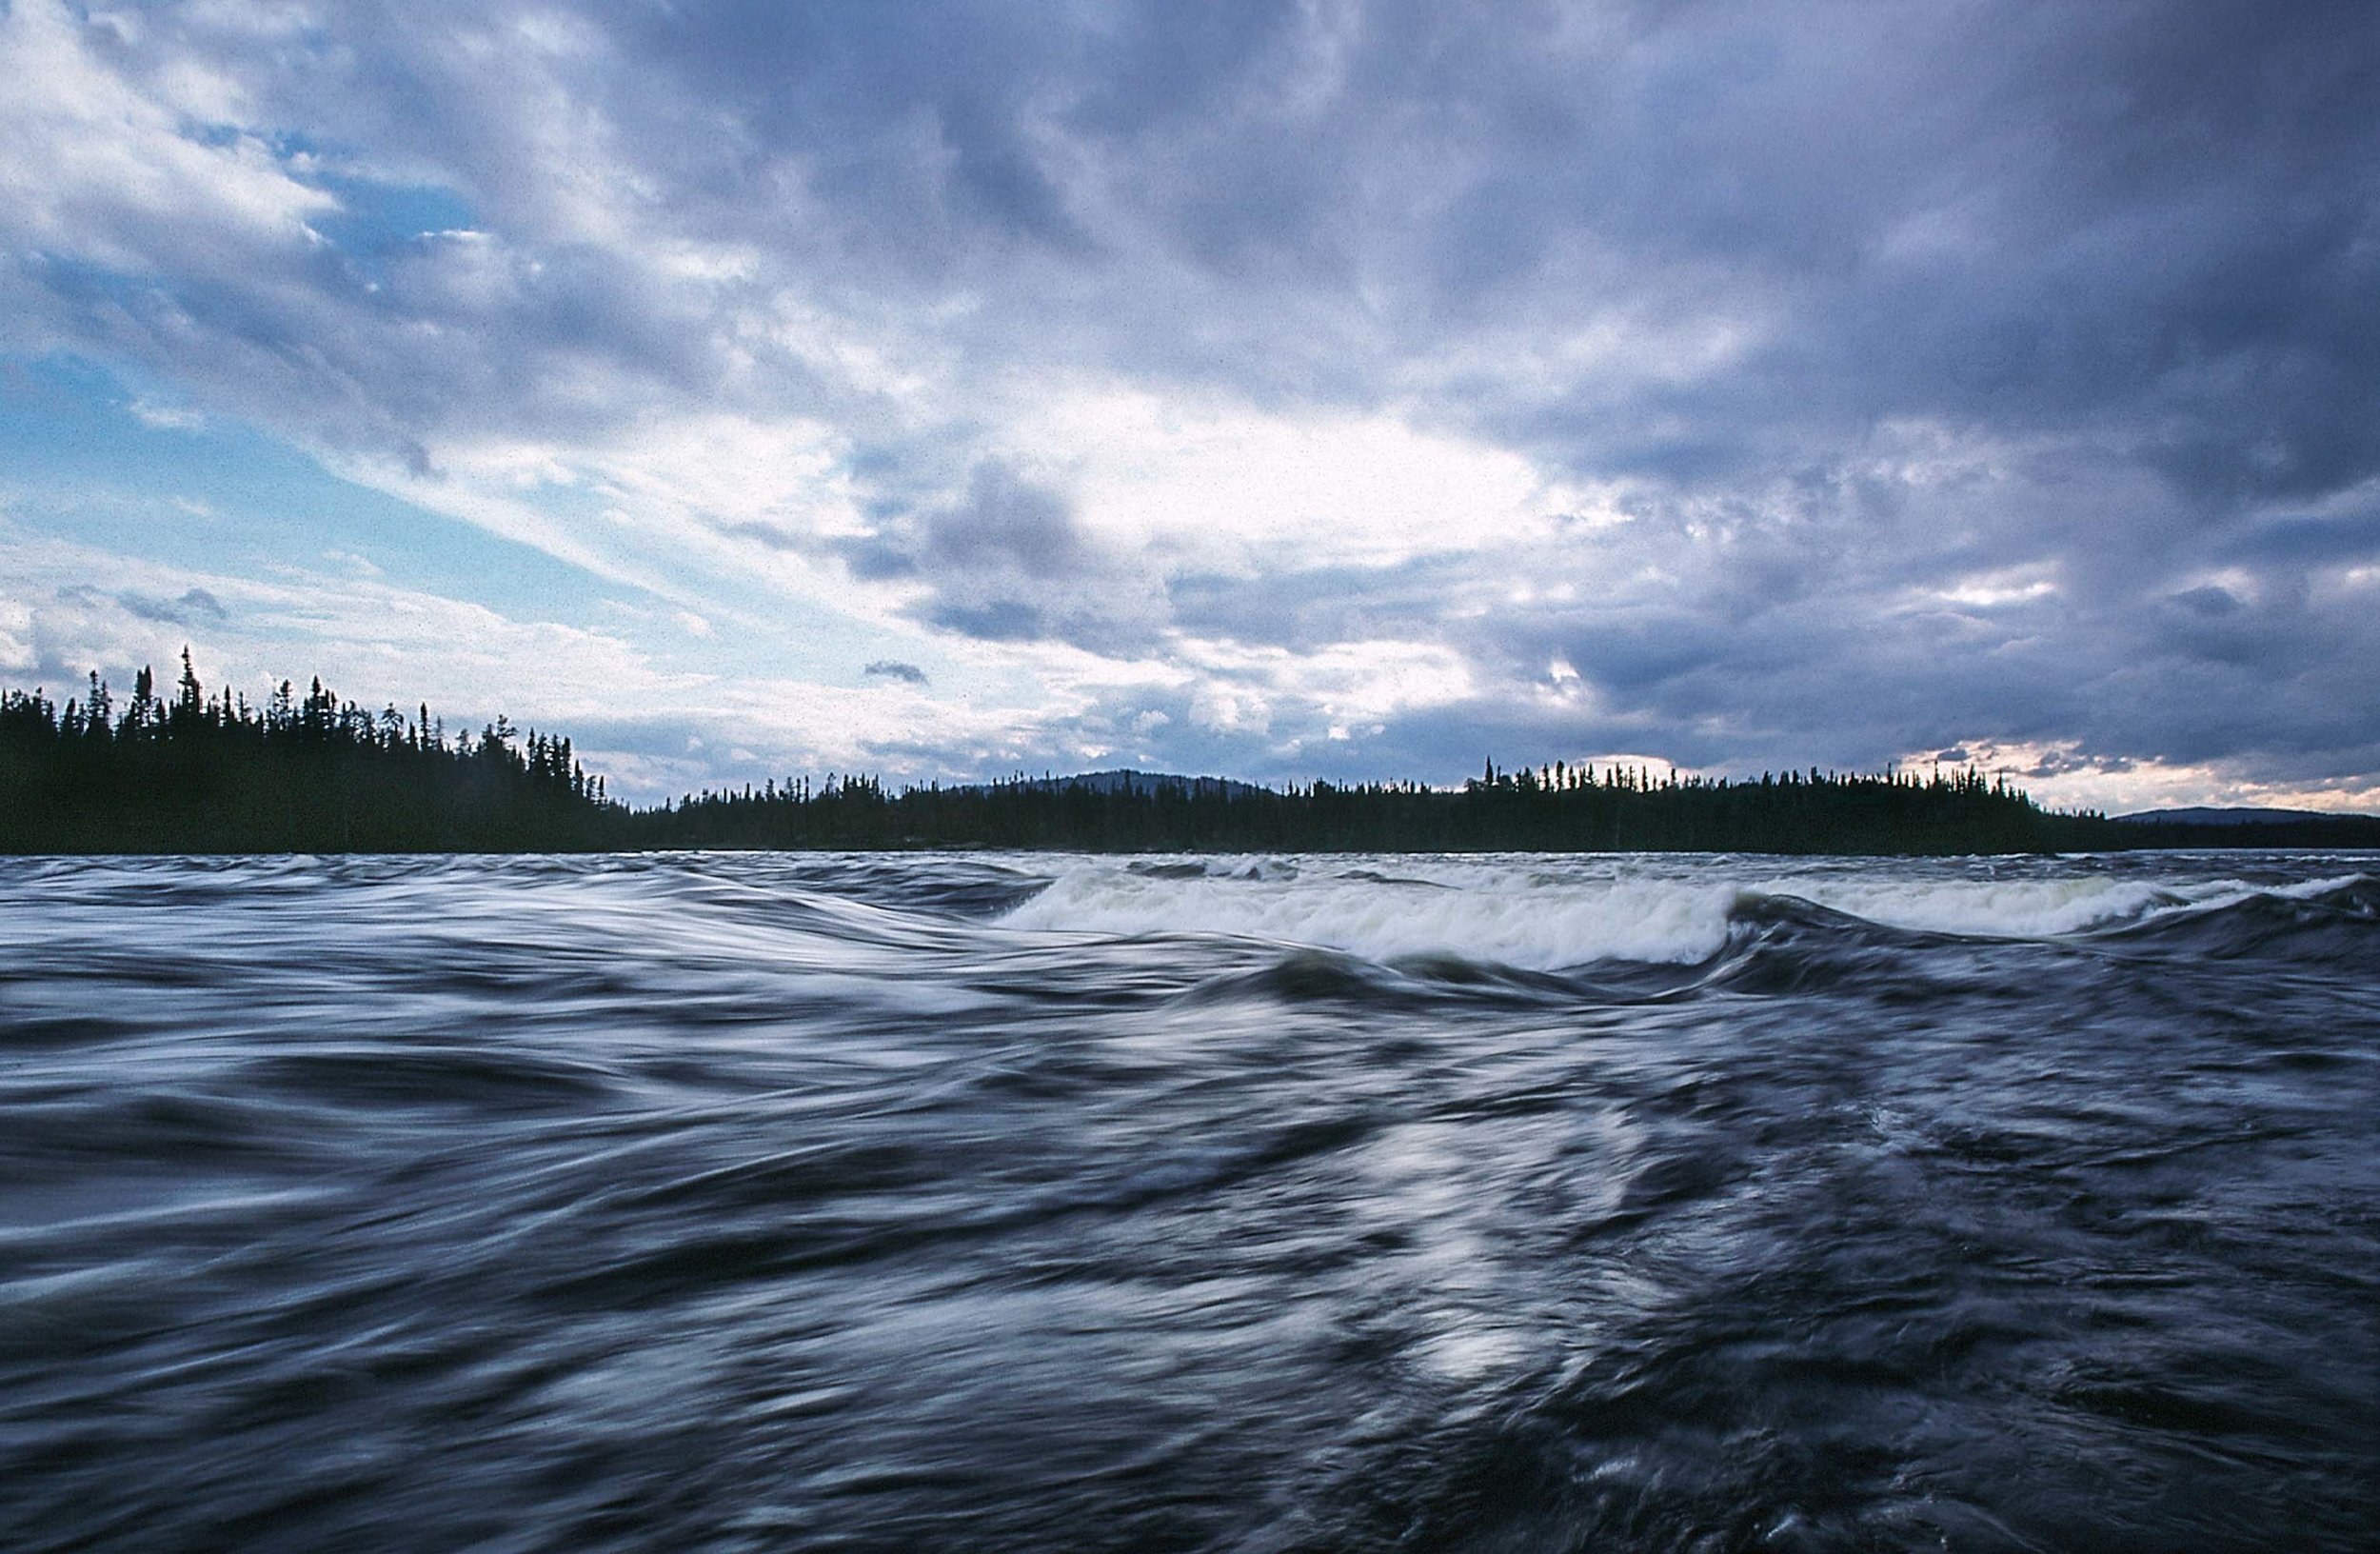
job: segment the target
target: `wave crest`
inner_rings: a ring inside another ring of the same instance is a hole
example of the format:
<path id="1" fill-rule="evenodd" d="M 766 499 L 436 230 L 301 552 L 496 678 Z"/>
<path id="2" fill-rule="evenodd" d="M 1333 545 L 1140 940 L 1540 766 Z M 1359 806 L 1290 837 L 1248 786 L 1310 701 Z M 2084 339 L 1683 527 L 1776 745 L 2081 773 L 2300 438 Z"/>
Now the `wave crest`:
<path id="1" fill-rule="evenodd" d="M 2103 873 L 2028 878 L 1923 877 L 1891 879 L 1814 872 L 1718 879 L 1638 876 L 1549 860 L 1533 865 L 1442 862 L 1424 869 L 1403 860 L 1396 876 L 1368 867 L 1218 860 L 1210 864 L 1095 862 L 1069 868 L 999 920 L 1007 928 L 1107 936 L 1215 935 L 1346 953 L 1382 964 L 1448 957 L 1548 972 L 1607 961 L 1697 966 L 1714 960 L 1777 904 L 1800 903 L 1882 929 L 1970 939 L 2044 940 L 2133 928 L 2168 918 L 2195 917 L 2263 900 L 2311 901 L 2369 884 L 2361 874 L 2273 886 L 2231 879 L 2129 879 Z"/>

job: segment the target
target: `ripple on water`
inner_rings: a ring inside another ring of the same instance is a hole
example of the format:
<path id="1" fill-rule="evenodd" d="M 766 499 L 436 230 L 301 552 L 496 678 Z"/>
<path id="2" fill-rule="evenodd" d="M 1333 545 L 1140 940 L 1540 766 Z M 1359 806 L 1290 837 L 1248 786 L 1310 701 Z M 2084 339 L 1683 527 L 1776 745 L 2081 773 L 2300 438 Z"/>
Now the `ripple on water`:
<path id="1" fill-rule="evenodd" d="M 2275 854 L 1921 861 L 1508 857 L 1161 859 L 701 854 L 583 859 L 0 860 L 0 1543 L 10 1547 L 981 1548 L 2363 1548 L 2379 1512 L 2370 1428 L 2380 1288 L 2380 893 L 2365 859 Z"/>

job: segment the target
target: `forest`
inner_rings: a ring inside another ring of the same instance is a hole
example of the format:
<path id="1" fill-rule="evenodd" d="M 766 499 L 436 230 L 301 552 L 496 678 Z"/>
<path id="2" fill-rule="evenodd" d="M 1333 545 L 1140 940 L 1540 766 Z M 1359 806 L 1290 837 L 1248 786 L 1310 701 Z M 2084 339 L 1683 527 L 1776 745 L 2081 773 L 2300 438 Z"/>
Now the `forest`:
<path id="1" fill-rule="evenodd" d="M 1973 769 L 1877 774 L 1794 771 L 1733 780 L 1560 764 L 1506 770 L 1491 761 L 1458 789 L 1403 782 L 1262 787 L 1126 772 L 890 789 L 873 776 L 797 778 L 630 808 L 584 769 L 568 739 L 496 722 L 451 735 L 428 708 L 367 710 L 313 682 L 302 695 L 285 680 L 262 706 L 202 687 L 186 649 L 178 685 L 162 697 L 146 668 L 120 711 L 109 684 L 93 672 L 85 695 L 57 706 L 42 689 L 0 691 L 0 853 L 488 852 L 691 849 L 1045 848 L 1100 851 L 1707 851 L 1934 855 L 2191 847 L 2380 847 L 2380 819 L 2348 817 L 2254 826 L 2140 824 L 2043 809 L 2019 788 Z"/>
<path id="2" fill-rule="evenodd" d="M 149 669 L 139 671 L 131 696 L 118 711 L 110 687 L 94 672 L 86 695 L 58 707 L 41 690 L 0 692 L 0 853 L 142 853 L 589 850 L 614 847 L 625 810 L 607 800 L 603 780 L 585 774 L 566 739 L 516 731 L 506 720 L 450 738 L 425 705 L 409 715 L 390 707 L 376 714 L 339 699 L 317 680 L 301 695 L 285 680 L 260 707 L 229 693 L 207 695 L 185 650 L 180 682 L 169 696 L 157 695 Z"/>

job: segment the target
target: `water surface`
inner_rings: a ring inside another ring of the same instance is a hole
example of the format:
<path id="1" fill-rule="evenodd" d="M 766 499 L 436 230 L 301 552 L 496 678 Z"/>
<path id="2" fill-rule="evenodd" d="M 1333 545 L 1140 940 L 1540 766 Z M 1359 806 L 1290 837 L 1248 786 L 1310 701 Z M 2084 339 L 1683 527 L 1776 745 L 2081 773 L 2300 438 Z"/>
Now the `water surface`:
<path id="1" fill-rule="evenodd" d="M 15 1549 L 2333 1549 L 2369 1548 L 2380 1506 L 2380 886 L 2371 856 L 2181 855 L 1950 862 L 1648 857 L 1114 858 L 749 854 L 567 858 L 0 860 L 0 1545 Z"/>

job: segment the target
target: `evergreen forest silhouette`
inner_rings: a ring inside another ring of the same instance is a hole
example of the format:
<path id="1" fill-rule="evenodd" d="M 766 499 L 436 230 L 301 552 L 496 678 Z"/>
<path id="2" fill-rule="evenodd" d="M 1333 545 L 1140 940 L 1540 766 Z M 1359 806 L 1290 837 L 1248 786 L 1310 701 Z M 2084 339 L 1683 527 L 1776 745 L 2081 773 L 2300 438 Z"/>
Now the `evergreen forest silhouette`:
<path id="1" fill-rule="evenodd" d="M 1972 769 L 1924 775 L 1792 772 L 1734 781 L 1565 766 L 1484 770 L 1458 790 L 1403 783 L 1295 785 L 1283 790 L 1127 772 L 891 789 L 865 775 L 705 791 L 641 810 L 610 799 L 604 779 L 585 773 L 567 738 L 516 729 L 506 719 L 451 736 L 428 709 L 370 711 L 314 683 L 301 695 L 286 680 L 260 707 L 230 692 L 208 695 L 185 649 L 179 685 L 162 697 L 146 668 L 120 712 L 109 684 L 93 672 L 86 695 L 56 706 L 41 689 L 0 691 L 0 853 L 494 852 L 709 848 L 859 849 L 981 847 L 1112 851 L 1691 850 L 1858 854 L 1952 854 L 2194 847 L 2367 847 L 2380 844 L 2380 820 L 2347 818 L 2247 826 L 2141 824 L 2042 809 L 2018 788 Z"/>

